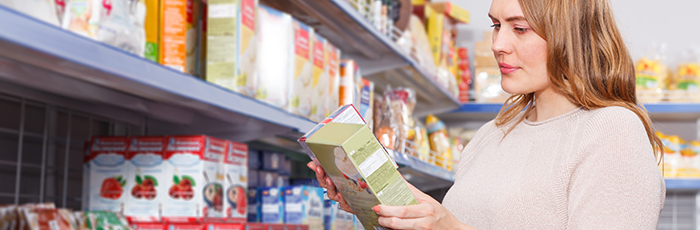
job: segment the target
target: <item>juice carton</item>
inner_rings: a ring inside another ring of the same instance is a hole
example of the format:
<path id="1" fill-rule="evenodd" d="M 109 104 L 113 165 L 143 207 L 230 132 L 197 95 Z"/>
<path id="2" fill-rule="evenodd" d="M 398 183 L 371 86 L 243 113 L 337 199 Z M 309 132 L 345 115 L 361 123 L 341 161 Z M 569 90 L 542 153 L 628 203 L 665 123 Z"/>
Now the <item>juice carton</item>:
<path id="1" fill-rule="evenodd" d="M 328 77 L 328 96 L 326 102 L 326 111 L 323 116 L 324 118 L 340 106 L 339 102 L 340 100 L 339 96 L 340 78 L 340 50 L 331 43 L 327 43 L 326 48 L 327 52 L 326 61 L 326 70 Z"/>
<path id="2" fill-rule="evenodd" d="M 292 76 L 292 73 L 290 69 L 292 56 L 292 38 L 293 34 L 292 25 L 292 17 L 288 14 L 276 10 L 262 5 L 258 9 L 258 51 L 256 64 L 257 82 L 256 98 L 278 107 L 289 110 L 290 85 Z"/>
<path id="3" fill-rule="evenodd" d="M 146 8 L 145 24 L 144 26 L 145 30 L 146 42 L 144 52 L 144 58 L 159 63 L 159 30 L 161 16 L 160 13 L 160 0 L 142 0 L 145 4 Z"/>
<path id="4" fill-rule="evenodd" d="M 206 80 L 221 86 L 235 91 L 239 91 L 236 84 L 237 69 L 236 62 L 238 55 L 236 51 L 236 42 L 239 34 L 237 30 L 239 28 L 238 21 L 238 12 L 240 8 L 240 0 L 210 0 L 208 3 L 206 50 L 207 55 L 206 62 Z"/>
<path id="5" fill-rule="evenodd" d="M 209 230 L 244 230 L 245 228 L 245 224 L 243 223 L 210 223 L 205 225 L 204 229 Z"/>
<path id="6" fill-rule="evenodd" d="M 352 104 L 356 106 L 354 107 L 359 107 L 358 103 L 360 95 L 358 82 L 361 82 L 361 76 L 360 71 L 356 63 L 352 60 L 341 60 L 340 71 L 339 104 L 341 106 Z"/>
<path id="7" fill-rule="evenodd" d="M 173 222 L 194 221 L 204 218 L 223 218 L 223 175 L 221 169 L 221 163 L 225 155 L 226 141 L 206 136 L 169 136 L 167 140 L 165 155 L 167 162 L 166 169 L 171 179 L 167 181 L 160 181 L 168 187 L 168 196 L 163 200 L 162 215 L 164 220 Z"/>
<path id="8" fill-rule="evenodd" d="M 285 212 L 284 216 L 285 220 L 284 222 L 288 224 L 303 224 L 308 225 L 310 230 L 323 230 L 324 227 L 323 222 L 324 209 L 323 196 L 323 189 L 319 187 L 301 186 L 288 186 L 283 188 L 284 196 L 284 202 Z"/>
<path id="9" fill-rule="evenodd" d="M 278 187 L 261 187 L 258 192 L 258 201 L 259 205 L 258 216 L 258 222 L 265 223 L 284 223 L 284 205 L 283 194 L 282 190 Z"/>
<path id="10" fill-rule="evenodd" d="M 168 192 L 167 181 L 172 180 L 170 173 L 165 170 L 165 163 L 163 160 L 163 152 L 166 143 L 164 137 L 132 137 L 130 143 L 129 149 L 126 156 L 127 174 L 129 179 L 126 188 L 129 192 L 126 198 L 124 214 L 129 218 L 131 222 L 152 222 L 159 221 L 161 203 L 163 198 L 168 196 Z"/>
<path id="11" fill-rule="evenodd" d="M 237 46 L 236 50 L 238 54 L 236 62 L 237 66 L 237 70 L 236 85 L 239 92 L 249 96 L 254 97 L 256 92 L 257 86 L 254 84 L 257 82 L 255 78 L 256 74 L 257 49 L 257 25 L 256 27 L 257 16 L 258 0 L 240 0 L 240 7 L 238 12 L 237 25 Z"/>
<path id="12" fill-rule="evenodd" d="M 90 185 L 89 192 L 89 210 L 97 211 L 99 210 L 119 212 L 123 211 L 123 207 L 126 196 L 125 187 L 129 178 L 127 176 L 128 171 L 125 162 L 125 158 L 129 143 L 129 138 L 125 137 L 94 137 L 91 142 L 91 147 L 89 171 L 89 181 Z"/>
<path id="13" fill-rule="evenodd" d="M 311 87 L 313 76 L 313 58 L 311 37 L 312 39 L 314 32 L 313 28 L 312 28 L 294 19 L 293 24 L 293 41 L 294 57 L 292 67 L 293 78 L 292 86 L 291 103 L 290 101 L 291 112 L 304 117 L 309 117 L 311 114 Z"/>
<path id="14" fill-rule="evenodd" d="M 162 19 L 160 22 L 160 44 L 159 59 L 160 63 L 166 66 L 182 72 L 193 75 L 195 74 L 196 62 L 197 30 L 197 23 L 199 15 L 199 9 L 201 1 L 193 0 L 161 0 L 160 12 L 162 12 Z"/>
<path id="15" fill-rule="evenodd" d="M 349 105 L 340 108 L 311 131 L 299 139 L 300 144 L 316 163 L 321 165 L 337 187 L 337 189 L 348 202 L 354 212 L 366 228 L 381 228 L 377 221 L 378 215 L 372 210 L 373 206 L 380 204 L 399 206 L 406 205 L 418 204 L 385 148 L 381 145 L 367 125 L 363 123 L 339 123 L 343 115 L 349 111 L 355 113 L 350 117 L 360 117 L 355 109 Z"/>
<path id="16" fill-rule="evenodd" d="M 317 122 L 322 121 L 326 114 L 326 103 L 328 92 L 329 81 L 327 72 L 325 72 L 326 48 L 326 39 L 315 33 L 311 40 L 313 47 L 313 78 L 311 86 L 312 103 L 311 108 L 311 115 L 310 119 Z"/>
<path id="17" fill-rule="evenodd" d="M 360 98 L 359 110 L 360 114 L 365 121 L 372 130 L 374 126 L 373 116 L 374 112 L 373 113 L 374 105 L 374 82 L 370 81 L 366 79 L 362 79 Z"/>
<path id="18" fill-rule="evenodd" d="M 225 217 L 229 220 L 246 222 L 247 214 L 247 200 L 246 193 L 248 175 L 247 158 L 248 149 L 247 145 L 230 141 L 227 144 L 227 150 L 224 160 L 223 171 L 225 179 L 224 182 L 224 189 L 226 200 L 224 203 Z"/>

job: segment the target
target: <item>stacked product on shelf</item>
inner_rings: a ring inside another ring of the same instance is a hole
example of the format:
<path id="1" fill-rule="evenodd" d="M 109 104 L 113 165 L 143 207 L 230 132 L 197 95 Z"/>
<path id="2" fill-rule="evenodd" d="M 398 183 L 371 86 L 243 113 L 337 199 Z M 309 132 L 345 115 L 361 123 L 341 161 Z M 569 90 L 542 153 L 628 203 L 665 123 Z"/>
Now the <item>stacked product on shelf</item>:
<path id="1" fill-rule="evenodd" d="M 662 164 L 660 166 L 663 172 L 664 177 L 671 178 L 700 178 L 700 156 L 697 155 L 700 153 L 700 141 L 695 141 L 687 142 L 676 135 L 666 135 L 660 132 L 656 132 L 664 145 L 664 154 Z"/>
<path id="2" fill-rule="evenodd" d="M 190 223 L 209 219 L 223 221 L 243 221 L 247 215 L 246 197 L 247 181 L 247 145 L 201 135 L 195 136 L 140 137 L 94 137 L 91 141 L 86 173 L 89 180 L 84 181 L 88 194 L 88 209 L 92 211 L 110 211 L 124 213 L 131 222 L 143 222 L 150 223 L 159 221 Z"/>
<path id="3" fill-rule="evenodd" d="M 500 84 L 501 80 L 501 73 L 497 62 L 494 57 L 491 49 L 492 41 L 492 31 L 484 31 L 484 40 L 476 42 L 474 50 L 475 59 L 474 60 L 474 82 L 475 100 L 478 102 L 504 102 L 509 95 L 502 89 Z"/>
<path id="4" fill-rule="evenodd" d="M 687 50 L 683 53 L 680 64 L 673 71 L 669 66 L 665 50 L 665 44 L 658 45 L 650 45 L 646 54 L 636 62 L 636 87 L 638 98 L 644 102 L 659 102 L 663 101 L 678 102 L 695 102 L 700 101 L 700 51 L 696 48 Z"/>

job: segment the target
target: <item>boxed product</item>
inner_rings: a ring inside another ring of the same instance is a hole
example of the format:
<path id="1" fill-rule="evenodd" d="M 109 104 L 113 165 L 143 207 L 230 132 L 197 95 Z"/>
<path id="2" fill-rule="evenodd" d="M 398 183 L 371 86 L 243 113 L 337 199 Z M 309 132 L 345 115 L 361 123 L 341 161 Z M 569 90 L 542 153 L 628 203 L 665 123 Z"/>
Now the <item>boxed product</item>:
<path id="1" fill-rule="evenodd" d="M 262 153 L 262 170 L 275 171 L 276 171 L 280 170 L 285 157 L 285 155 L 281 153 L 265 151 L 263 152 Z"/>
<path id="2" fill-rule="evenodd" d="M 329 85 L 327 72 L 325 72 L 326 48 L 327 40 L 318 34 L 314 34 L 311 39 L 313 48 L 313 77 L 311 91 L 312 98 L 311 113 L 311 121 L 320 122 L 326 116 L 326 103 Z"/>
<path id="3" fill-rule="evenodd" d="M 380 204 L 398 206 L 418 204 L 406 183 L 396 168 L 395 164 L 387 152 L 364 122 L 360 123 L 338 123 L 342 118 L 334 122 L 348 110 L 355 120 L 362 119 L 354 108 L 349 105 L 340 108 L 322 123 L 299 139 L 300 144 L 315 162 L 323 167 L 326 172 L 336 185 L 337 189 L 347 201 L 364 226 L 368 228 L 381 227 L 377 222 L 378 215 L 372 210 L 373 206 Z"/>
<path id="4" fill-rule="evenodd" d="M 144 52 L 144 58 L 159 63 L 159 30 L 161 16 L 160 11 L 160 0 L 142 0 L 145 4 L 146 9 L 145 22 L 144 26 L 145 28 L 145 36 L 146 42 Z"/>
<path id="5" fill-rule="evenodd" d="M 373 129 L 374 125 L 373 117 L 374 115 L 374 82 L 368 80 L 363 78 L 361 88 L 360 99 L 359 110 L 360 114 L 370 128 Z"/>
<path id="6" fill-rule="evenodd" d="M 292 67 L 293 78 L 291 96 L 291 112 L 304 117 L 309 117 L 311 114 L 311 87 L 313 76 L 313 57 L 311 42 L 314 32 L 312 28 L 294 19 L 293 24 L 294 57 Z"/>
<path id="7" fill-rule="evenodd" d="M 278 184 L 278 172 L 276 171 L 259 171 L 259 182 L 260 183 L 255 186 L 264 187 L 270 187 L 277 186 Z"/>
<path id="8" fill-rule="evenodd" d="M 248 209 L 247 214 L 247 222 L 257 222 L 258 220 L 258 215 L 259 205 L 258 201 L 259 197 L 258 196 L 258 192 L 259 192 L 257 188 L 249 186 L 247 192 Z"/>
<path id="9" fill-rule="evenodd" d="M 247 145 L 230 141 L 227 144 L 227 150 L 224 159 L 223 171 L 225 179 L 224 181 L 224 185 L 226 200 L 224 203 L 225 217 L 229 220 L 240 221 L 244 221 L 247 219 L 246 188 L 248 187 L 247 182 L 248 177 L 247 158 L 248 149 Z"/>
<path id="10" fill-rule="evenodd" d="M 153 222 L 159 220 L 160 210 L 159 208 L 164 198 L 168 196 L 168 189 L 166 181 L 171 180 L 171 174 L 164 170 L 166 164 L 163 160 L 163 152 L 166 143 L 164 137 L 132 137 L 126 157 L 127 177 L 129 179 L 126 187 L 130 192 L 126 199 L 124 214 L 133 222 Z"/>
<path id="11" fill-rule="evenodd" d="M 301 224 L 308 225 L 310 230 L 324 230 L 323 219 L 324 212 L 323 193 L 324 193 L 323 188 L 318 187 L 300 186 L 289 186 L 283 188 L 284 196 L 284 222 L 287 224 Z"/>
<path id="12" fill-rule="evenodd" d="M 115 47 L 138 56 L 143 56 L 146 42 L 144 24 L 146 11 L 144 3 L 140 1 L 119 0 L 103 1 L 93 1 L 93 7 L 97 6 L 99 9 L 99 16 L 96 36 L 96 40 Z"/>
<path id="13" fill-rule="evenodd" d="M 340 50 L 329 42 L 326 46 L 327 55 L 326 58 L 326 64 L 325 66 L 328 78 L 329 85 L 328 88 L 328 95 L 327 99 L 326 112 L 323 116 L 324 118 L 340 106 L 339 102 L 340 100 L 339 90 L 340 84 Z"/>
<path id="14" fill-rule="evenodd" d="M 328 198 L 327 192 L 324 191 L 324 229 L 328 230 L 339 229 L 336 225 L 336 215 L 338 208 L 338 203 Z"/>
<path id="15" fill-rule="evenodd" d="M 224 157 L 226 148 L 225 141 L 207 136 L 169 136 L 164 156 L 167 161 L 166 170 L 170 175 L 171 180 L 161 182 L 168 187 L 168 196 L 163 200 L 162 215 L 164 220 L 174 222 L 189 222 L 211 217 L 223 217 L 223 175 L 221 169 L 221 163 Z"/>
<path id="16" fill-rule="evenodd" d="M 91 150 L 89 170 L 89 181 L 90 185 L 89 192 L 89 210 L 98 211 L 103 210 L 108 211 L 121 212 L 123 208 L 124 202 L 126 200 L 124 188 L 130 178 L 127 177 L 128 173 L 125 160 L 129 144 L 129 137 L 94 137 L 91 142 Z"/>
<path id="17" fill-rule="evenodd" d="M 260 181 L 259 178 L 259 171 L 255 170 L 249 168 L 248 171 L 248 184 L 247 182 L 248 187 L 255 187 L 259 186 Z"/>
<path id="18" fill-rule="evenodd" d="M 239 34 L 237 30 L 239 28 L 237 19 L 240 1 L 238 0 L 219 0 L 217 1 L 208 1 L 206 51 L 207 55 L 206 62 L 206 68 L 207 70 L 205 80 L 235 91 L 240 91 L 236 83 L 237 72 L 236 63 L 237 56 L 236 47 L 236 42 Z"/>
<path id="19" fill-rule="evenodd" d="M 281 108 L 288 110 L 292 73 L 290 69 L 290 64 L 292 56 L 292 43 L 287 41 L 292 41 L 293 32 L 292 27 L 292 17 L 287 14 L 262 5 L 258 9 L 258 45 L 256 67 L 256 77 L 257 83 L 256 98 Z"/>
<path id="20" fill-rule="evenodd" d="M 248 153 L 248 168 L 251 169 L 259 169 L 262 167 L 262 163 L 260 159 L 260 151 L 256 150 L 249 150 Z"/>
<path id="21" fill-rule="evenodd" d="M 283 194 L 281 188 L 277 187 L 263 187 L 259 189 L 258 194 L 259 198 L 258 203 L 259 203 L 258 220 L 257 222 L 266 223 L 284 223 L 284 205 Z"/>
<path id="22" fill-rule="evenodd" d="M 278 171 L 279 175 L 289 175 L 291 174 L 292 166 L 292 161 L 289 157 L 285 156 L 284 157 L 281 163 L 280 167 Z"/>
<path id="23" fill-rule="evenodd" d="M 277 179 L 276 186 L 280 187 L 289 186 L 290 184 L 290 180 L 289 175 L 278 175 Z"/>
<path id="24" fill-rule="evenodd" d="M 249 96 L 254 97 L 257 89 L 255 76 L 257 76 L 256 72 L 257 50 L 258 45 L 257 32 L 257 16 L 258 0 L 240 0 L 237 22 L 237 32 L 236 49 L 237 55 L 236 64 L 237 70 L 236 85 L 237 91 Z"/>
<path id="25" fill-rule="evenodd" d="M 161 64 L 179 71 L 189 74 L 194 75 L 196 66 L 197 23 L 199 15 L 199 9 L 201 1 L 193 0 L 161 0 L 161 5 L 162 19 L 160 22 L 160 43 L 159 60 Z"/>
<path id="26" fill-rule="evenodd" d="M 358 107 L 358 105 L 360 94 L 359 90 L 360 88 L 358 84 L 361 82 L 361 76 L 360 71 L 356 63 L 352 60 L 342 60 L 340 67 L 340 76 L 339 99 L 339 105 L 342 106 L 352 104 Z"/>

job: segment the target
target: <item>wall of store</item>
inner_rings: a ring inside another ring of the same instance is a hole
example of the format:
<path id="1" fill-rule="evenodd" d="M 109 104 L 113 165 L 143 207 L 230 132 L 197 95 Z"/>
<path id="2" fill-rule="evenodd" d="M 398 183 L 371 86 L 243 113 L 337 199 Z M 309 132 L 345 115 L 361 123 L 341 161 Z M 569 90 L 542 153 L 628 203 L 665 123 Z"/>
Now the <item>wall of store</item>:
<path id="1" fill-rule="evenodd" d="M 670 66 L 674 68 L 681 60 L 680 55 L 694 45 L 700 47 L 700 28 L 696 27 L 700 19 L 700 1 L 694 0 L 675 0 L 669 1 L 647 0 L 610 0 L 617 19 L 618 24 L 634 60 L 641 58 L 646 51 L 649 44 L 665 42 L 667 46 L 667 54 Z M 483 30 L 490 30 L 491 22 L 487 15 L 491 2 L 490 0 L 450 0 L 469 11 L 471 23 L 459 27 L 458 46 L 474 47 L 475 41 L 483 40 Z"/>

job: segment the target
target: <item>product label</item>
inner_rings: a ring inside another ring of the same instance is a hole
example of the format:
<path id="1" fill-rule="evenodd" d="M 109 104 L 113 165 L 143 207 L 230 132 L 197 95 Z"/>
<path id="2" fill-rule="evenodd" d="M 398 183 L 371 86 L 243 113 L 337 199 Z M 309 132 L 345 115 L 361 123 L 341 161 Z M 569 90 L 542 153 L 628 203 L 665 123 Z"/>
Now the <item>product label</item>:
<path id="1" fill-rule="evenodd" d="M 237 91 L 249 96 L 255 96 L 257 87 L 255 86 L 256 81 L 255 76 L 257 55 L 256 28 L 255 24 L 257 7 L 257 1 L 253 0 L 241 0 L 240 13 L 239 21 L 241 22 L 238 30 L 240 33 L 238 42 L 239 44 L 238 49 L 239 55 L 237 63 L 238 72 L 237 73 L 236 85 Z"/>
<path id="2" fill-rule="evenodd" d="M 168 0 L 166 1 L 162 1 L 162 5 L 161 36 L 161 47 L 160 58 L 161 64 L 183 72 L 185 71 L 187 34 L 187 7 L 191 2 L 193 0 Z"/>
<path id="3" fill-rule="evenodd" d="M 300 27 L 299 23 L 295 22 L 294 24 L 295 28 L 295 54 L 303 58 L 307 58 L 308 60 L 309 52 L 309 33 L 308 28 L 300 28 Z M 297 76 L 297 74 L 294 75 Z"/>
<path id="4" fill-rule="evenodd" d="M 89 169 L 89 210 L 107 210 L 116 212 L 121 211 L 125 196 L 125 189 L 128 179 L 128 172 L 125 164 L 126 160 L 126 152 L 128 148 L 129 142 L 128 138 L 116 137 L 98 137 L 92 139 L 91 150 L 91 159 Z"/>
<path id="5" fill-rule="evenodd" d="M 233 142 L 227 142 L 227 152 L 224 164 L 224 186 L 225 190 L 224 193 L 226 200 L 224 203 L 225 216 L 233 220 L 238 220 L 242 221 L 246 220 L 248 207 L 246 193 L 248 177 L 247 156 L 247 146 L 244 144 Z"/>

